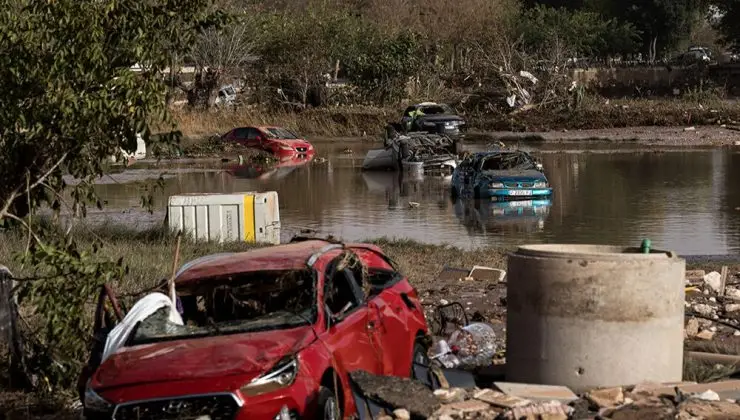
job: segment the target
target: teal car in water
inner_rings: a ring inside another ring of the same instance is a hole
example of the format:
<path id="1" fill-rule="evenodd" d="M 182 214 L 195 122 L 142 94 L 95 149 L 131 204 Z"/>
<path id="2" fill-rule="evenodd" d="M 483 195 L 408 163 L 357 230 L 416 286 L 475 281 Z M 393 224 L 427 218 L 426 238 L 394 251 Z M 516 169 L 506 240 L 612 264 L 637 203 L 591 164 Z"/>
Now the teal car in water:
<path id="1" fill-rule="evenodd" d="M 541 166 L 529 153 L 519 150 L 498 150 L 474 153 L 466 157 L 454 170 L 451 181 L 451 190 L 453 197 L 472 197 L 478 199 L 489 199 L 493 201 L 528 200 L 549 198 L 554 193 Z"/>

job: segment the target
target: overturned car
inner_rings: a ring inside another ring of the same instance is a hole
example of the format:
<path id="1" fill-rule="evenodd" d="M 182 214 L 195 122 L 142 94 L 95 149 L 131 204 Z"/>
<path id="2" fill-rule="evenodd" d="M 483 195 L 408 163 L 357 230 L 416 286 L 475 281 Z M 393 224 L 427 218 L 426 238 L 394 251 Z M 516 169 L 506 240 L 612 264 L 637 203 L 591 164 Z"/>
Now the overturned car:
<path id="1" fill-rule="evenodd" d="M 432 134 L 420 132 L 401 134 L 391 130 L 385 139 L 384 148 L 369 150 L 362 164 L 363 170 L 402 170 L 406 168 L 421 167 L 425 172 L 438 171 L 452 173 L 457 164 L 457 154 L 460 148 L 459 139 L 453 138 L 446 135 Z"/>
<path id="2" fill-rule="evenodd" d="M 414 360 L 426 359 L 424 340 L 428 329 L 416 291 L 377 246 L 364 244 L 342 244 L 310 239 L 241 253 L 217 254 L 187 263 L 175 277 L 175 300 L 163 293 L 153 293 L 138 301 L 123 318 L 109 286 L 103 287 L 96 315 L 96 332 L 89 363 L 82 374 L 78 385 L 87 418 L 142 419 L 252 419 L 341 418 L 356 411 L 347 373 L 358 370 L 384 375 L 410 377 Z M 113 315 L 106 309 L 106 295 L 115 310 Z"/>

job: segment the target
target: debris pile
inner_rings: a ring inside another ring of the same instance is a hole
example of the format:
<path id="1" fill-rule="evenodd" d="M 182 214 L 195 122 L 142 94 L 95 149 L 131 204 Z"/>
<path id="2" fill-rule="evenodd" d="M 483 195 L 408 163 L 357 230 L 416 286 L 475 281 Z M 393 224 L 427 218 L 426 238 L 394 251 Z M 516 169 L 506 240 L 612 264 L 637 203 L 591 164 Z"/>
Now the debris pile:
<path id="1" fill-rule="evenodd" d="M 371 418 L 388 420 L 426 418 L 438 420 L 493 419 L 507 420 L 604 419 L 675 419 L 740 418 L 740 405 L 736 401 L 740 396 L 740 381 L 733 380 L 704 384 L 689 382 L 659 384 L 655 383 L 644 383 L 629 387 L 618 387 L 593 390 L 579 396 L 566 387 L 497 382 L 488 388 L 440 388 L 433 391 L 421 386 L 419 382 L 403 378 L 377 376 L 359 371 L 350 375 L 355 385 L 355 400 L 360 403 L 360 419 Z"/>
<path id="2" fill-rule="evenodd" d="M 714 340 L 725 341 L 733 341 L 740 340 L 740 297 L 740 279 L 737 274 L 731 276 L 726 266 L 719 272 L 714 271 L 707 273 L 703 270 L 691 270 L 686 273 L 686 311 L 685 338 L 690 341 L 697 342 Z"/>

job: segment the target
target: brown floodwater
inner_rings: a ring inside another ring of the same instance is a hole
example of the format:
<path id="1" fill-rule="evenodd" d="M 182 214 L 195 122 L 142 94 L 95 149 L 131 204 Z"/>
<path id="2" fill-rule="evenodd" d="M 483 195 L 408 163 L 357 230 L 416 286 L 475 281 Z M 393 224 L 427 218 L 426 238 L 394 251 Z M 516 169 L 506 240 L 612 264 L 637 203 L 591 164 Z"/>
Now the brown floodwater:
<path id="1" fill-rule="evenodd" d="M 391 172 L 364 172 L 359 169 L 366 150 L 377 145 L 357 142 L 350 145 L 352 154 L 337 143 L 317 143 L 318 159 L 304 165 L 282 167 L 266 172 L 256 168 L 216 160 L 160 165 L 144 162 L 105 179 L 97 188 L 107 207 L 101 212 L 90 212 L 89 219 L 111 221 L 142 228 L 163 222 L 168 197 L 179 193 L 262 191 L 275 190 L 279 195 L 282 235 L 285 240 L 305 229 L 352 240 L 386 237 L 457 246 L 466 248 L 494 245 L 513 246 L 528 243 L 587 243 L 637 246 L 643 238 L 651 238 L 654 248 L 669 249 L 685 255 L 724 255 L 740 253 L 740 152 L 726 149 L 662 151 L 589 146 L 589 152 L 552 147 L 530 149 L 542 162 L 555 192 L 550 202 L 521 202 L 518 206 L 498 207 L 494 203 L 450 200 L 448 179 L 437 176 L 414 178 Z M 155 211 L 150 215 L 140 208 L 140 199 L 146 188 L 145 179 L 155 179 L 164 171 L 163 188 L 155 194 Z M 469 145 L 470 150 L 481 150 L 486 145 Z"/>

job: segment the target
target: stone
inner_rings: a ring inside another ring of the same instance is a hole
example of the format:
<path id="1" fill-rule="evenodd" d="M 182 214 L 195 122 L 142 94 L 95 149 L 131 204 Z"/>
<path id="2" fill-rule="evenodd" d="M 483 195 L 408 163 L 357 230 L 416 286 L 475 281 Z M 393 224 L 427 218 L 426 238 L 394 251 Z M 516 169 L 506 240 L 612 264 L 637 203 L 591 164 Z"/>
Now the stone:
<path id="1" fill-rule="evenodd" d="M 740 311 L 740 304 L 727 304 L 725 307 L 725 311 L 729 313 Z"/>
<path id="2" fill-rule="evenodd" d="M 721 286 L 721 275 L 719 272 L 714 271 L 707 273 L 704 277 L 704 284 L 709 287 L 713 292 L 718 292 Z"/>
<path id="3" fill-rule="evenodd" d="M 434 391 L 434 395 L 443 403 L 452 403 L 464 401 L 467 395 L 466 391 L 461 388 L 452 388 L 448 389 L 438 389 Z"/>
<path id="4" fill-rule="evenodd" d="M 711 306 L 707 304 L 695 304 L 692 309 L 697 313 L 704 316 L 711 316 L 714 312 L 714 308 Z"/>
<path id="5" fill-rule="evenodd" d="M 695 281 L 703 281 L 706 274 L 705 270 L 686 270 L 685 275 L 686 280 Z"/>
<path id="6" fill-rule="evenodd" d="M 696 336 L 699 332 L 699 321 L 695 318 L 690 318 L 687 322 L 685 328 L 685 332 L 687 337 L 692 337 Z"/>
<path id="7" fill-rule="evenodd" d="M 560 413 L 545 413 L 539 415 L 539 420 L 568 420 L 568 415 Z"/>
<path id="8" fill-rule="evenodd" d="M 701 329 L 707 329 L 714 325 L 713 321 L 701 318 L 697 320 L 699 321 L 699 324 Z"/>
<path id="9" fill-rule="evenodd" d="M 725 290 L 725 296 L 728 297 L 736 299 L 740 299 L 740 289 L 739 289 L 732 287 L 727 287 Z"/>
<path id="10" fill-rule="evenodd" d="M 624 403 L 624 393 L 622 387 L 615 387 L 613 388 L 597 389 L 586 394 L 586 399 L 598 408 L 614 408 Z"/>
<path id="11" fill-rule="evenodd" d="M 521 407 L 517 407 L 513 408 L 506 413 L 504 417 L 507 419 L 512 419 L 530 418 L 535 419 L 544 415 L 548 414 L 561 416 L 556 418 L 568 417 L 570 413 L 573 409 L 557 401 L 551 401 L 549 402 L 543 402 Z"/>
<path id="12" fill-rule="evenodd" d="M 689 398 L 694 398 L 707 401 L 720 401 L 720 398 L 718 394 L 710 389 L 698 394 L 694 394 Z"/>
<path id="13" fill-rule="evenodd" d="M 505 408 L 511 408 L 531 404 L 530 400 L 525 399 L 495 391 L 490 389 L 484 389 L 474 394 L 474 398 L 495 406 Z"/>
<path id="14" fill-rule="evenodd" d="M 696 335 L 696 338 L 704 340 L 711 340 L 714 338 L 715 332 L 708 330 L 704 330 L 702 331 Z"/>
<path id="15" fill-rule="evenodd" d="M 740 418 L 740 405 L 726 401 L 706 401 L 698 399 L 688 399 L 680 404 L 678 408 L 678 414 L 675 419 L 682 420 L 704 419 L 708 420 L 728 420 Z"/>
<path id="16" fill-rule="evenodd" d="M 446 411 L 455 411 L 463 413 L 463 414 L 468 413 L 484 411 L 490 408 L 490 405 L 484 402 L 477 400 L 470 400 L 466 401 L 443 405 L 439 410 Z"/>
<path id="17" fill-rule="evenodd" d="M 399 420 L 410 420 L 410 414 L 408 410 L 404 409 L 397 409 L 393 411 L 394 417 Z"/>
<path id="18" fill-rule="evenodd" d="M 604 415 L 611 420 L 673 420 L 675 417 L 675 409 L 672 403 L 657 397 L 652 397 L 638 400 L 631 404 L 620 407 Z"/>

